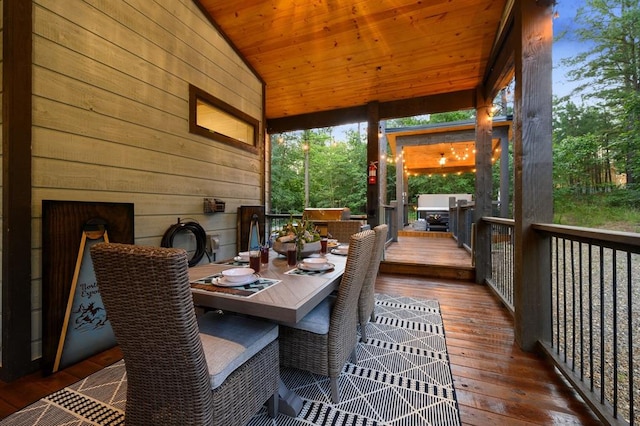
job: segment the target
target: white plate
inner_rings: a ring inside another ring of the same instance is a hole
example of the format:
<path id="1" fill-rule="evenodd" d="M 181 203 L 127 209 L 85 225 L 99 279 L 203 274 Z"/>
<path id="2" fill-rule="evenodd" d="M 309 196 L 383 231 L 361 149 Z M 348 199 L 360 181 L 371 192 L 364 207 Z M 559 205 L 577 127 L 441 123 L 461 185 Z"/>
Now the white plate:
<path id="1" fill-rule="evenodd" d="M 342 256 L 348 255 L 348 249 L 334 249 L 330 251 L 332 252 L 330 253 L 338 255 L 344 255 Z"/>
<path id="2" fill-rule="evenodd" d="M 254 282 L 259 278 L 254 274 L 247 276 L 242 281 L 236 282 L 231 282 L 227 279 L 224 277 L 220 277 L 215 284 L 215 285 L 223 287 L 228 287 L 241 286 L 250 283 Z"/>
<path id="3" fill-rule="evenodd" d="M 249 263 L 249 258 L 247 257 L 236 256 L 233 260 L 237 262 L 244 263 Z"/>
<path id="4" fill-rule="evenodd" d="M 324 263 L 321 268 L 317 267 L 320 265 L 312 265 L 310 268 L 309 266 L 304 264 L 304 262 L 302 262 L 297 265 L 297 268 L 306 271 L 311 271 L 315 272 L 320 271 L 326 271 L 335 268 L 335 265 L 331 263 Z"/>

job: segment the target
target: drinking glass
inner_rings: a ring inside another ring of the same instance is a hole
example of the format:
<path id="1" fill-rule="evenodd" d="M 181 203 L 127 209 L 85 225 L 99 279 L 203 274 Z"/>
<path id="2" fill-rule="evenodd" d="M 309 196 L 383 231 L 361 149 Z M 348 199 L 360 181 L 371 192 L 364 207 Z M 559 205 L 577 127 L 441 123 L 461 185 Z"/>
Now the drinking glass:
<path id="1" fill-rule="evenodd" d="M 261 252 L 257 250 L 253 250 L 255 251 L 250 251 L 249 261 L 250 268 L 251 268 L 257 273 L 261 272 L 260 271 L 261 257 Z"/>
<path id="2" fill-rule="evenodd" d="M 296 244 L 291 244 L 291 243 L 287 245 L 287 262 L 288 266 L 296 266 L 297 264 L 297 251 Z"/>
<path id="3" fill-rule="evenodd" d="M 269 246 L 267 245 L 263 245 L 260 250 L 261 256 L 261 263 L 265 265 L 269 263 Z"/>
<path id="4" fill-rule="evenodd" d="M 321 254 L 323 254 L 323 255 L 327 253 L 327 246 L 328 240 L 327 238 L 323 238 L 320 240 L 321 246 Z"/>

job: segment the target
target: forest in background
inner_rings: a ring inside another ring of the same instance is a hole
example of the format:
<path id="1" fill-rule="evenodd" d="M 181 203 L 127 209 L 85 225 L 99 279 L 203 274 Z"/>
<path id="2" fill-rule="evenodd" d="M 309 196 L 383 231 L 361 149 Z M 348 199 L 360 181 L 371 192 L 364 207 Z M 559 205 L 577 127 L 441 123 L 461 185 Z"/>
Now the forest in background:
<path id="1" fill-rule="evenodd" d="M 640 228 L 640 6 L 636 0 L 588 0 L 576 11 L 574 30 L 556 37 L 570 37 L 586 46 L 585 50 L 563 60 L 561 64 L 569 69 L 568 77 L 578 84 L 570 95 L 554 98 L 553 111 L 554 219 L 555 223 L 638 232 Z M 307 158 L 309 207 L 349 207 L 353 214 L 364 214 L 366 199 L 366 128 L 346 132 L 345 140 L 336 140 L 331 128 L 272 135 L 271 212 L 276 213 L 301 213 L 305 205 L 305 162 Z M 474 193 L 475 177 L 472 172 L 459 175 L 435 176 L 413 176 L 409 178 L 409 203 L 414 202 L 419 193 Z M 387 128 L 474 119 L 474 111 L 455 112 L 391 120 L 386 123 Z M 395 163 L 388 162 L 386 204 L 395 198 Z M 494 200 L 497 196 L 499 162 L 494 165 Z M 504 113 L 511 113 L 508 106 Z"/>

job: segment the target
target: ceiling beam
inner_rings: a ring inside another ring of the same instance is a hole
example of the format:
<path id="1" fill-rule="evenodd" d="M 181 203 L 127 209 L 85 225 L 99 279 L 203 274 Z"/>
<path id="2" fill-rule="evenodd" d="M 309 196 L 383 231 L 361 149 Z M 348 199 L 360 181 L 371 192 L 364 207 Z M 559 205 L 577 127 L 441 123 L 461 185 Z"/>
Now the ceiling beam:
<path id="1" fill-rule="evenodd" d="M 379 103 L 379 119 L 386 119 L 415 116 L 443 112 L 456 111 L 474 108 L 476 95 L 474 90 L 465 90 L 402 100 Z M 297 130 L 328 127 L 368 121 L 367 105 L 353 107 L 278 118 L 267 119 L 267 133 L 271 134 Z"/>
<path id="2" fill-rule="evenodd" d="M 503 87 L 505 87 L 512 78 L 515 70 L 514 47 L 514 0 L 508 0 L 504 10 L 501 25 L 496 36 L 494 45 L 485 72 L 483 79 L 484 95 L 486 99 L 493 99 Z"/>
<path id="3" fill-rule="evenodd" d="M 445 167 L 433 168 L 406 168 L 407 173 L 411 174 L 424 175 L 447 175 L 451 174 L 471 172 L 475 172 L 475 166 L 443 166 Z"/>

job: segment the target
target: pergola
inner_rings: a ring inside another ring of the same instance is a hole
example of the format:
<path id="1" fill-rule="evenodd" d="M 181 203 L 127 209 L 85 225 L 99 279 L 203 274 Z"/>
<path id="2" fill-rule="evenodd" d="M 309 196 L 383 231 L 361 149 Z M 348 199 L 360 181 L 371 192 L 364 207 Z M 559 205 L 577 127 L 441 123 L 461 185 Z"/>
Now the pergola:
<path id="1" fill-rule="evenodd" d="M 442 175 L 470 172 L 476 173 L 476 140 L 475 123 L 471 121 L 454 122 L 397 128 L 384 128 L 383 133 L 389 144 L 390 151 L 386 158 L 396 163 L 396 196 L 398 212 L 398 230 L 406 221 L 408 199 L 404 196 L 408 191 L 408 180 L 410 176 L 443 174 Z M 494 163 L 499 160 L 500 168 L 500 217 L 509 217 L 509 152 L 508 148 L 512 133 L 512 116 L 506 117 L 494 117 L 492 121 L 491 162 Z"/>

